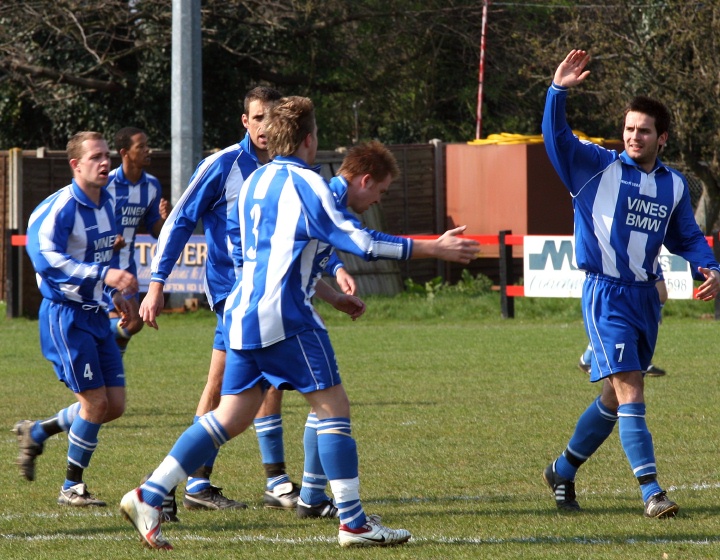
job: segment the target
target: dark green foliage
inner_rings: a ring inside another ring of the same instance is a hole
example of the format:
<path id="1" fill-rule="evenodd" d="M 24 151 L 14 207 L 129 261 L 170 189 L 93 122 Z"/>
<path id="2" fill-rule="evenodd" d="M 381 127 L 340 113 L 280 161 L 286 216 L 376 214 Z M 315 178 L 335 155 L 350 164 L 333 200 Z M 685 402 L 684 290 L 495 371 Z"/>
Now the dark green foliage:
<path id="1" fill-rule="evenodd" d="M 309 95 L 316 103 L 320 149 L 330 149 L 373 138 L 392 144 L 424 143 L 436 137 L 446 142 L 465 142 L 475 137 L 483 2 L 476 0 L 273 0 L 204 0 L 202 4 L 204 149 L 220 148 L 242 137 L 240 102 L 246 91 L 257 84 L 270 85 L 289 95 Z M 536 2 L 491 2 L 488 9 L 481 136 L 502 132 L 539 134 L 545 91 L 560 60 L 572 48 L 587 48 L 593 56 L 590 79 L 571 94 L 567 115 L 572 126 L 594 137 L 619 138 L 624 104 L 637 92 L 659 97 L 670 106 L 674 122 L 664 158 L 697 176 L 705 189 L 696 218 L 709 233 L 720 210 L 720 108 L 714 101 L 720 89 L 720 6 L 710 2 L 667 1 L 633 4 L 620 0 L 591 4 L 559 0 Z M 81 0 L 26 0 L 0 4 L 0 146 L 63 148 L 69 134 L 89 127 L 111 135 L 121 126 L 134 125 L 146 128 L 154 148 L 170 147 L 170 75 L 172 10 L 168 0 L 104 0 L 89 3 Z"/>

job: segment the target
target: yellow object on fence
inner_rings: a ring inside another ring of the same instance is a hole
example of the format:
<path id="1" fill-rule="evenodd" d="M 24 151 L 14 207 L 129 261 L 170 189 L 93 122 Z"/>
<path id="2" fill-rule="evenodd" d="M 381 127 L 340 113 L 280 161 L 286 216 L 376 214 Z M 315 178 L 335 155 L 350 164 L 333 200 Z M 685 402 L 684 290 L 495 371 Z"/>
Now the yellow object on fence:
<path id="1" fill-rule="evenodd" d="M 528 135 L 509 133 L 500 133 L 498 134 L 491 134 L 486 138 L 473 140 L 468 142 L 469 145 L 497 145 L 520 144 L 543 143 L 543 135 Z M 574 130 L 573 133 L 582 140 L 586 140 L 598 144 L 604 144 L 606 139 L 598 137 L 590 137 L 580 131 Z"/>

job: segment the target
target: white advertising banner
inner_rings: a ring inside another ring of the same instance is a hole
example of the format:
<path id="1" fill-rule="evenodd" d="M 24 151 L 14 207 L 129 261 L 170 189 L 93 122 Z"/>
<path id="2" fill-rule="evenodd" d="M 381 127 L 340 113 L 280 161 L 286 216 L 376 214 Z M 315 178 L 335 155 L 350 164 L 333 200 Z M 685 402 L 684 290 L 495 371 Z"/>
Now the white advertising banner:
<path id="1" fill-rule="evenodd" d="M 581 297 L 585 273 L 577 269 L 574 262 L 574 236 L 524 236 L 524 294 L 528 297 Z M 667 285 L 669 298 L 674 299 L 692 299 L 694 286 L 689 263 L 681 257 L 670 254 L 663 246 L 660 257 L 660 262 Z"/>

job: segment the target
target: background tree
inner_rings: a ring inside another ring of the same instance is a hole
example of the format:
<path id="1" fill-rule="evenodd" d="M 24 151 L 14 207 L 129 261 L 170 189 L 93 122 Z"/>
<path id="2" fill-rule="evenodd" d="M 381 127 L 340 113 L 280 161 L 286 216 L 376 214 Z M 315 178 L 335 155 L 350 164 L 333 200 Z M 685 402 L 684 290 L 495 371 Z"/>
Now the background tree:
<path id="1" fill-rule="evenodd" d="M 243 92 L 259 83 L 272 85 L 284 92 L 312 96 L 317 103 L 322 147 L 329 148 L 376 136 L 389 143 L 424 142 L 435 137 L 448 141 L 472 139 L 474 132 L 481 15 L 481 5 L 474 0 L 359 0 L 351 3 L 344 0 L 246 0 L 234 2 L 207 0 L 202 4 L 205 148 L 221 146 L 237 140 L 240 132 L 238 113 Z M 167 0 L 100 0 L 90 4 L 80 0 L 28 0 L 0 7 L 0 108 L 2 115 L 0 146 L 63 147 L 68 134 L 83 127 L 111 132 L 130 122 L 147 129 L 155 147 L 169 147 L 170 42 L 171 14 Z M 497 9 L 490 20 L 486 100 L 490 109 L 486 131 L 510 127 L 528 130 L 538 119 L 536 111 L 541 89 L 536 90 L 532 111 L 527 111 L 526 97 L 515 93 L 524 89 L 513 42 L 528 34 L 524 23 L 541 30 L 541 19 L 522 17 L 516 9 Z M 515 58 L 509 73 L 506 54 Z"/>
<path id="2" fill-rule="evenodd" d="M 202 9 L 204 121 L 204 148 L 227 146 L 241 136 L 239 117 L 243 93 L 256 84 L 272 85 L 287 94 L 309 95 L 317 104 L 321 148 L 330 149 L 373 137 L 388 143 L 415 143 L 437 138 L 447 141 L 466 141 L 474 138 L 482 3 L 477 0 L 203 0 Z M 622 108 L 630 96 L 640 92 L 661 98 L 670 106 L 675 120 L 665 158 L 702 180 L 703 190 L 696 217 L 707 232 L 716 223 L 720 207 L 720 104 L 716 103 L 720 89 L 720 5 L 714 2 L 667 0 L 662 2 L 609 0 L 596 5 L 565 0 L 540 0 L 531 3 L 494 1 L 490 4 L 484 89 L 483 134 L 503 131 L 538 134 L 545 92 L 557 63 L 571 47 L 587 48 L 593 56 L 591 79 L 574 93 L 568 116 L 574 127 L 594 136 L 619 138 Z M 147 129 L 154 147 L 170 148 L 170 87 L 171 3 L 165 0 L 20 0 L 0 3 L 0 147 L 63 147 L 69 135 L 82 128 L 98 129 L 111 136 L 121 126 L 134 125 Z"/>
<path id="3" fill-rule="evenodd" d="M 152 137 L 161 132 L 165 137 L 169 114 L 167 91 L 169 71 L 169 35 L 165 31 L 170 25 L 170 12 L 166 2 L 134 2 L 107 0 L 90 3 L 79 0 L 27 0 L 0 4 L 0 111 L 3 126 L 0 137 L 2 147 L 64 147 L 67 138 L 77 130 L 88 128 L 104 131 L 137 122 L 146 128 Z"/>

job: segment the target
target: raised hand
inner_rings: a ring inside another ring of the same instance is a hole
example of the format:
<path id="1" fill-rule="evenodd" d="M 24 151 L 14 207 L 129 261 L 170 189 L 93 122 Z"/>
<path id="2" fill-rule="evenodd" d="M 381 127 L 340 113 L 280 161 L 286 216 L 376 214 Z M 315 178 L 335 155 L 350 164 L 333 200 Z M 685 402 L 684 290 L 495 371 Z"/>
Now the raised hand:
<path id="1" fill-rule="evenodd" d="M 590 60 L 590 56 L 586 51 L 573 49 L 565 58 L 558 67 L 553 78 L 553 82 L 557 85 L 565 87 L 572 87 L 582 82 L 589 75 L 590 71 L 584 69 Z"/>

